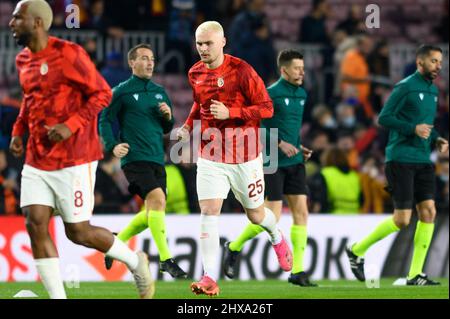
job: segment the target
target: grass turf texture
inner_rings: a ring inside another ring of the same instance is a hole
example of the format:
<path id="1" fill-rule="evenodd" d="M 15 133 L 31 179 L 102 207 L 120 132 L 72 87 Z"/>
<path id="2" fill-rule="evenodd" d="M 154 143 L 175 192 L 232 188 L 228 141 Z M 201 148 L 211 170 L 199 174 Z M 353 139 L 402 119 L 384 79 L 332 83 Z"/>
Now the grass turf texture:
<path id="1" fill-rule="evenodd" d="M 449 299 L 448 279 L 436 279 L 441 282 L 441 286 L 416 287 L 412 286 L 392 286 L 394 279 L 381 279 L 379 288 L 366 288 L 365 284 L 356 281 L 342 280 L 335 281 L 327 280 L 316 281 L 320 286 L 316 288 L 307 288 L 296 286 L 280 280 L 250 281 L 219 281 L 221 292 L 219 296 L 214 298 L 233 299 Z M 80 288 L 65 288 L 69 299 L 137 299 L 137 293 L 132 282 L 80 282 Z M 194 299 L 211 298 L 206 296 L 196 296 L 190 291 L 189 286 L 192 280 L 181 280 L 170 282 L 157 281 L 155 299 Z M 0 286 L 0 299 L 10 299 L 21 290 L 31 290 L 41 298 L 48 298 L 43 285 L 35 282 L 16 282 L 8 283 L 2 282 Z"/>

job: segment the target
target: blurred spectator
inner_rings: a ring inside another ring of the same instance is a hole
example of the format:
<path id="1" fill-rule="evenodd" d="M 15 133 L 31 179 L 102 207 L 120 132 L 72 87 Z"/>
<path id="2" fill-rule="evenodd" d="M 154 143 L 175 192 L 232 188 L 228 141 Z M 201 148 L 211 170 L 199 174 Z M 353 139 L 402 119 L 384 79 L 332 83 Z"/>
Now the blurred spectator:
<path id="1" fill-rule="evenodd" d="M 10 95 L 3 96 L 0 100 L 0 149 L 8 149 L 13 125 L 19 112 L 21 100 L 18 97 L 21 88 L 12 88 L 10 91 Z"/>
<path id="2" fill-rule="evenodd" d="M 177 165 L 170 164 L 165 166 L 165 169 L 167 177 L 167 192 L 166 209 L 166 213 L 186 214 L 190 214 L 189 203 L 189 199 L 187 191 L 187 186 L 182 175 L 180 170 Z"/>
<path id="3" fill-rule="evenodd" d="M 126 193 L 119 187 L 117 182 L 120 178 L 119 174 L 124 174 L 120 168 L 120 160 L 108 153 L 107 153 L 102 161 L 100 161 L 96 173 L 96 181 L 94 194 L 95 198 L 95 202 L 94 213 L 109 213 L 128 212 L 127 203 L 131 200 L 132 196 L 128 193 Z"/>
<path id="4" fill-rule="evenodd" d="M 321 157 L 324 151 L 328 149 L 330 147 L 330 143 L 328 135 L 326 132 L 320 130 L 316 130 L 313 134 L 310 145 L 313 152 L 310 159 L 309 160 L 306 164 L 314 162 L 317 166 L 321 164 Z M 306 175 L 310 175 L 312 174 L 308 174 Z"/>
<path id="5" fill-rule="evenodd" d="M 311 212 L 322 213 L 349 214 L 355 214 L 359 212 L 362 196 L 360 180 L 358 173 L 350 168 L 345 152 L 336 147 L 330 147 L 322 156 L 322 161 L 323 167 L 319 173 L 311 177 L 309 181 L 311 208 Z"/>
<path id="6" fill-rule="evenodd" d="M 357 121 L 355 111 L 355 107 L 349 103 L 343 102 L 342 103 L 338 104 L 336 108 L 336 115 L 339 129 L 346 131 L 352 131 L 354 130 L 357 123 Z"/>
<path id="7" fill-rule="evenodd" d="M 107 56 L 106 60 L 105 65 L 100 72 L 110 86 L 112 88 L 116 86 L 120 83 L 128 79 L 131 75 L 130 70 L 123 67 L 123 56 L 119 53 L 114 52 L 110 52 Z"/>
<path id="8" fill-rule="evenodd" d="M 390 207 L 386 207 L 386 203 L 390 201 L 390 195 L 385 191 L 386 180 L 383 171 L 383 165 L 373 157 L 369 156 L 363 162 L 360 174 L 362 191 L 364 199 L 361 210 L 364 213 L 372 213 L 381 214 L 385 212 L 390 211 Z"/>
<path id="9" fill-rule="evenodd" d="M 227 42 L 229 53 L 240 58 L 245 53 L 243 49 L 247 43 L 245 42 L 254 31 L 254 26 L 261 24 L 265 24 L 270 31 L 270 27 L 264 11 L 265 0 L 248 0 L 247 5 L 244 10 L 237 14 L 230 24 L 227 37 L 228 41 Z"/>
<path id="10" fill-rule="evenodd" d="M 438 37 L 439 37 L 441 42 L 446 43 L 450 42 L 449 41 L 449 2 L 450 1 L 447 0 L 443 1 L 443 6 L 442 11 L 443 15 L 439 23 L 434 29 L 434 31 Z"/>
<path id="11" fill-rule="evenodd" d="M 312 112 L 313 124 L 313 130 L 319 130 L 326 133 L 328 135 L 328 139 L 333 142 L 335 141 L 337 126 L 338 128 L 337 122 L 333 115 L 332 111 L 325 105 L 319 104 L 313 108 Z"/>
<path id="12" fill-rule="evenodd" d="M 312 12 L 301 21 L 299 36 L 300 34 L 299 41 L 301 43 L 311 43 L 328 45 L 330 43 L 330 39 L 328 33 L 326 29 L 326 19 L 331 16 L 331 12 L 330 7 L 327 0 L 313 0 Z"/>
<path id="13" fill-rule="evenodd" d="M 194 61 L 193 46 L 194 33 L 197 20 L 195 2 L 194 0 L 172 0 L 169 16 L 169 23 L 167 33 L 167 41 L 168 49 L 180 52 L 183 57 L 184 63 L 184 72 L 188 72 Z M 176 72 L 180 67 L 177 68 L 173 63 L 168 63 L 167 66 L 166 71 L 171 72 Z"/>
<path id="14" fill-rule="evenodd" d="M 372 53 L 368 57 L 368 61 L 370 73 L 374 76 L 372 78 L 372 83 L 371 92 L 373 92 L 371 99 L 371 103 L 376 113 L 379 113 L 381 110 L 383 102 L 383 98 L 385 95 L 390 93 L 391 86 L 390 73 L 389 50 L 388 44 L 386 40 L 381 40 L 376 44 L 375 48 Z"/>
<path id="15" fill-rule="evenodd" d="M 348 130 L 340 130 L 338 134 L 337 143 L 337 148 L 345 153 L 347 157 L 347 161 L 350 168 L 355 170 L 359 170 L 359 153 L 355 146 L 355 139 L 352 131 Z"/>
<path id="16" fill-rule="evenodd" d="M 349 9 L 349 12 L 347 18 L 339 24 L 338 24 L 337 28 L 345 31 L 349 35 L 353 35 L 357 34 L 366 30 L 366 27 L 364 23 L 365 19 L 363 12 L 363 7 L 358 4 L 352 4 Z"/>
<path id="17" fill-rule="evenodd" d="M 89 9 L 89 14 L 87 19 L 83 24 L 83 28 L 90 29 L 94 29 L 100 32 L 102 35 L 120 39 L 124 34 L 123 28 L 119 27 L 111 18 L 111 17 L 105 14 L 105 5 L 104 0 L 92 0 Z"/>
<path id="18" fill-rule="evenodd" d="M 103 65 L 103 61 L 98 61 L 97 56 L 97 43 L 95 39 L 93 38 L 89 38 L 91 39 L 87 39 L 83 44 L 83 47 L 86 51 L 95 65 L 97 69 L 101 69 Z"/>
<path id="19" fill-rule="evenodd" d="M 368 118 L 375 116 L 369 101 L 370 91 L 370 77 L 369 68 L 367 60 L 368 55 L 371 53 L 373 45 L 372 39 L 367 35 L 359 35 L 357 39 L 357 45 L 355 49 L 348 50 L 343 59 L 340 66 L 341 90 L 344 91 L 350 88 L 355 89 L 355 96 L 364 108 L 365 113 Z"/>
<path id="20" fill-rule="evenodd" d="M 10 167 L 8 165 L 7 159 L 5 151 L 0 149 L 0 214 L 11 215 L 19 214 L 20 210 L 19 208 L 18 189 L 17 180 L 18 172 Z"/>
<path id="21" fill-rule="evenodd" d="M 263 20 L 255 20 L 253 25 L 251 27 L 251 32 L 246 35 L 243 39 L 244 43 L 239 57 L 243 59 L 251 65 L 266 84 L 276 81 L 277 73 L 275 62 L 276 60 L 276 55 L 270 35 L 270 30 Z"/>
<path id="22" fill-rule="evenodd" d="M 436 204 L 439 211 L 448 211 L 449 207 L 449 159 L 448 154 L 439 154 L 439 155 L 436 167 L 437 178 L 436 181 Z"/>

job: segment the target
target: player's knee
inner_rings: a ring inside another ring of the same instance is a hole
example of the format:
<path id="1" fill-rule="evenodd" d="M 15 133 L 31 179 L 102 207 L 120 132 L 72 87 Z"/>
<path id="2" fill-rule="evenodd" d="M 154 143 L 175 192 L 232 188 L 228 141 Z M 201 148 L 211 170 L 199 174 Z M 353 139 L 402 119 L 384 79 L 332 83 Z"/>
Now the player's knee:
<path id="1" fill-rule="evenodd" d="M 165 198 L 157 197 L 159 198 L 151 198 L 147 200 L 148 206 L 150 210 L 153 210 L 164 211 L 166 206 L 166 202 Z"/>
<path id="2" fill-rule="evenodd" d="M 422 208 L 419 214 L 419 218 L 422 222 L 427 223 L 433 223 L 435 219 L 436 215 L 436 210 L 434 206 L 435 205 L 427 205 L 426 207 Z"/>
<path id="3" fill-rule="evenodd" d="M 403 213 L 405 214 L 400 213 L 395 215 L 394 216 L 394 222 L 397 227 L 401 229 L 406 227 L 408 226 L 410 222 L 410 218 L 409 214 Z"/>

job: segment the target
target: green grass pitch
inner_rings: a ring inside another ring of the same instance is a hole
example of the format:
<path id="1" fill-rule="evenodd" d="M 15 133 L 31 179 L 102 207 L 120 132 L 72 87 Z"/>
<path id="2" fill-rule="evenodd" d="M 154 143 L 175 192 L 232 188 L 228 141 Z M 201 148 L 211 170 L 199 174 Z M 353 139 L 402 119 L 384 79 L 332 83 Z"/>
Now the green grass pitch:
<path id="1" fill-rule="evenodd" d="M 448 279 L 444 278 L 439 279 L 441 286 L 416 287 L 404 286 L 392 286 L 394 278 L 380 280 L 380 288 L 366 288 L 365 284 L 356 281 L 342 280 L 324 280 L 318 281 L 319 287 L 313 288 L 304 288 L 290 284 L 285 281 L 275 280 L 253 281 L 219 281 L 221 292 L 217 298 L 230 299 L 449 299 Z M 81 282 L 79 288 L 65 288 L 69 299 L 137 299 L 137 293 L 132 282 Z M 190 291 L 189 286 L 192 280 L 181 280 L 169 282 L 157 281 L 155 299 L 195 299 L 210 298 L 206 296 L 196 296 Z M 0 299 L 10 299 L 21 290 L 31 290 L 41 298 L 48 298 L 42 284 L 34 282 L 18 282 L 8 283 L 2 282 L 0 286 Z"/>

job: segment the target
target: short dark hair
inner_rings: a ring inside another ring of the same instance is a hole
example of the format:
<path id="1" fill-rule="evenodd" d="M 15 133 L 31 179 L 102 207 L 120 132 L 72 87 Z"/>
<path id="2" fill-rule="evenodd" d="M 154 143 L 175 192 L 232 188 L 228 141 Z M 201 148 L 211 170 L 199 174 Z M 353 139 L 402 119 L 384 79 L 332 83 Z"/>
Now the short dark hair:
<path id="1" fill-rule="evenodd" d="M 279 54 L 277 60 L 277 64 L 279 68 L 282 66 L 286 66 L 290 64 L 291 63 L 293 59 L 298 59 L 303 60 L 303 54 L 298 51 L 290 49 L 285 49 L 287 50 L 282 50 Z"/>
<path id="2" fill-rule="evenodd" d="M 151 50 L 152 51 L 153 51 L 151 46 L 148 44 L 139 44 L 129 50 L 128 53 L 128 60 L 135 60 L 137 57 L 137 50 L 142 48 Z"/>
<path id="3" fill-rule="evenodd" d="M 441 53 L 443 52 L 441 48 L 437 46 L 425 44 L 423 44 L 417 49 L 416 54 L 416 58 L 422 58 L 429 55 L 431 51 L 437 51 Z"/>

